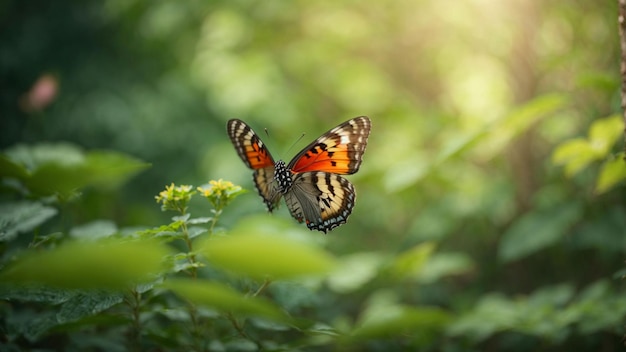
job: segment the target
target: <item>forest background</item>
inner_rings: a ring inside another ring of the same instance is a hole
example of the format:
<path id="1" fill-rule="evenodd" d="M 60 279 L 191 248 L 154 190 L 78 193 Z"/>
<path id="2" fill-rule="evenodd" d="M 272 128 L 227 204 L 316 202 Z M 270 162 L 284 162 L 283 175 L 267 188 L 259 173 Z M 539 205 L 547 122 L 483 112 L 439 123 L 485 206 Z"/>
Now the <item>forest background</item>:
<path id="1" fill-rule="evenodd" d="M 431 0 L 355 1 L 63 1 L 5 1 L 0 6 L 0 179 L 0 343 L 8 350 L 40 349 L 57 350 L 321 350 L 554 351 L 567 350 L 612 351 L 621 348 L 626 330 L 625 260 L 626 199 L 617 2 L 516 0 L 447 2 Z M 372 118 L 372 131 L 360 172 L 348 177 L 359 193 L 349 222 L 327 234 L 313 233 L 292 219 L 284 208 L 269 216 L 252 183 L 251 173 L 237 156 L 224 129 L 228 118 L 241 118 L 260 133 L 276 159 L 288 159 L 324 131 L 360 114 Z"/>

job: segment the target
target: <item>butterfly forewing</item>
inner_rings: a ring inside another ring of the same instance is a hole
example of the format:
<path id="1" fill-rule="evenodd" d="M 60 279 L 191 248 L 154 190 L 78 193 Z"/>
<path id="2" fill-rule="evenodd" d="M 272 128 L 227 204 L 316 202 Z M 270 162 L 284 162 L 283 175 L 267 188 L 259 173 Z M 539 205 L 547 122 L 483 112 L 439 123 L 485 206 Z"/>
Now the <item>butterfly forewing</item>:
<path id="1" fill-rule="evenodd" d="M 270 212 L 277 207 L 280 198 L 280 194 L 277 189 L 277 185 L 274 179 L 274 161 L 268 149 L 255 132 L 243 121 L 236 119 L 232 119 L 228 121 L 227 130 L 232 143 L 240 157 L 248 167 L 255 170 L 253 174 L 253 179 L 258 192 Z"/>
<path id="2" fill-rule="evenodd" d="M 303 149 L 290 163 L 288 167 L 295 173 L 311 171 L 324 171 L 339 174 L 352 174 L 358 171 L 362 161 L 362 157 L 366 147 L 371 127 L 371 123 L 369 118 L 365 116 L 361 116 L 347 121 L 332 129 L 327 132 Z"/>
<path id="3" fill-rule="evenodd" d="M 236 119 L 232 119 L 228 121 L 227 129 L 229 136 L 238 154 L 247 166 L 253 169 L 266 168 L 264 167 L 274 166 L 274 161 L 268 149 L 255 132 L 243 121 Z"/>

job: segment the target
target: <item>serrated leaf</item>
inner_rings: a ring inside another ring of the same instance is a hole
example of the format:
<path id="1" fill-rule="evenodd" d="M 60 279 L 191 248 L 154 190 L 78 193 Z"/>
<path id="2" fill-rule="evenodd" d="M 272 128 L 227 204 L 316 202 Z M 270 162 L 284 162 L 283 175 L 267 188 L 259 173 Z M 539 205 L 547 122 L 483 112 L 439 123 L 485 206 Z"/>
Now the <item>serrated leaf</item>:
<path id="1" fill-rule="evenodd" d="M 41 302 L 54 304 L 58 304 L 66 301 L 73 297 L 77 293 L 73 291 L 38 285 L 11 287 L 4 285 L 0 285 L 0 299 L 7 300 L 12 300 L 29 302 Z"/>
<path id="2" fill-rule="evenodd" d="M 92 288 L 121 289 L 148 279 L 150 274 L 157 274 L 163 270 L 163 259 L 168 253 L 167 248 L 152 241 L 114 242 L 109 240 L 97 242 L 70 242 L 48 251 L 30 251 L 0 272 L 0 278 L 4 283 L 16 285 L 31 284 L 41 284 L 64 288 Z"/>
<path id="3" fill-rule="evenodd" d="M 19 233 L 23 233 L 31 231 L 52 217 L 57 214 L 57 209 L 38 202 L 28 201 L 19 201 L 0 204 L 0 242 L 4 241 L 8 241 L 12 239 Z"/>
<path id="4" fill-rule="evenodd" d="M 69 300 L 64 302 L 56 316 L 59 323 L 64 323 L 74 321 L 84 317 L 96 314 L 105 310 L 117 304 L 123 302 L 123 294 L 104 291 L 97 291 L 91 290 L 89 291 L 81 292 L 74 296 Z"/>
<path id="5" fill-rule="evenodd" d="M 289 319 L 282 311 L 268 301 L 260 298 L 245 296 L 229 287 L 219 283 L 199 280 L 179 279 L 172 279 L 166 281 L 162 286 L 173 291 L 182 297 L 196 304 L 216 309 L 227 313 L 231 312 L 240 315 L 261 317 L 286 323 Z"/>
<path id="6" fill-rule="evenodd" d="M 624 159 L 624 151 L 602 165 L 598 179 L 596 183 L 595 192 L 597 194 L 601 194 L 611 189 L 618 184 L 626 180 L 626 162 Z"/>
<path id="7" fill-rule="evenodd" d="M 195 218 L 189 219 L 188 224 L 203 224 L 211 222 L 213 219 L 213 217 L 197 217 L 199 218 Z"/>
<path id="8" fill-rule="evenodd" d="M 505 262 L 516 260 L 552 245 L 565 235 L 567 229 L 575 223 L 580 217 L 582 210 L 581 203 L 575 203 L 563 204 L 546 210 L 540 209 L 529 212 L 517 220 L 504 234 L 499 244 L 498 255 L 499 259 Z"/>
<path id="9" fill-rule="evenodd" d="M 188 230 L 188 235 L 190 239 L 192 239 L 201 235 L 208 232 L 208 229 L 200 227 L 189 227 Z"/>
<path id="10" fill-rule="evenodd" d="M 234 233 L 226 237 L 213 237 L 202 244 L 200 250 L 210 262 L 223 268 L 229 270 L 261 279 L 266 277 L 277 278 L 289 278 L 299 276 L 327 273 L 336 265 L 335 259 L 324 251 L 312 245 L 295 241 L 288 238 L 272 235 Z"/>

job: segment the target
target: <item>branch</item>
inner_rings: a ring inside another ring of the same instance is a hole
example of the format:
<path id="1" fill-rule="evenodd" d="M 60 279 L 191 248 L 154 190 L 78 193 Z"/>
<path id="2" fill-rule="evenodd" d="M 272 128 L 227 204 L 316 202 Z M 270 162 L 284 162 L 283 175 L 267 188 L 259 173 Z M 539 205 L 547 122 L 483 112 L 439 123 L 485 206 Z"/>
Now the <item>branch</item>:
<path id="1" fill-rule="evenodd" d="M 619 24 L 619 31 L 621 51 L 621 59 L 620 70 L 622 82 L 621 89 L 621 105 L 625 128 L 624 131 L 625 135 L 624 152 L 625 150 L 624 159 L 626 162 L 626 0 L 618 0 L 619 14 L 618 20 Z"/>

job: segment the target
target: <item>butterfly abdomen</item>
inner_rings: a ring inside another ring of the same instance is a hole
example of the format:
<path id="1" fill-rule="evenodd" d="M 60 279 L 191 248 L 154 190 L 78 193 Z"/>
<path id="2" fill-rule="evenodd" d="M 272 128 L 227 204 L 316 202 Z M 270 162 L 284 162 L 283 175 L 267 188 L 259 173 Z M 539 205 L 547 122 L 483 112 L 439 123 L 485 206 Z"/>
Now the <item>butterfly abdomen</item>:
<path id="1" fill-rule="evenodd" d="M 291 189 L 293 182 L 291 175 L 291 171 L 287 167 L 284 161 L 280 160 L 275 164 L 274 178 L 278 184 L 278 188 L 281 193 L 284 194 L 288 192 Z"/>

